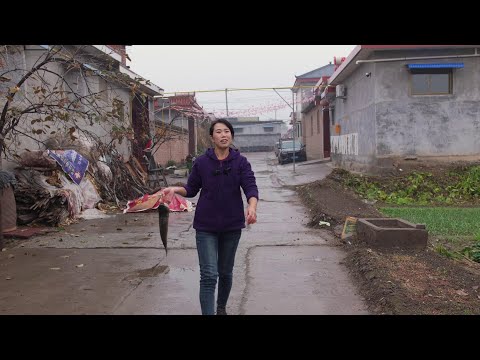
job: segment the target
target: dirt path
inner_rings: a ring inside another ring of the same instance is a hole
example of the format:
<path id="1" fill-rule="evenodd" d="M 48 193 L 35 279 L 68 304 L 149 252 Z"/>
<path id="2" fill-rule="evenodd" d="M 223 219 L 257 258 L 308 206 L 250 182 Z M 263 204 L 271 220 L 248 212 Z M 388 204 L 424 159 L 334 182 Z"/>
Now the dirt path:
<path id="1" fill-rule="evenodd" d="M 355 241 L 343 242 L 339 238 L 346 216 L 363 217 L 383 217 L 374 206 L 365 202 L 340 184 L 333 174 L 323 180 L 296 187 L 297 191 L 306 207 L 311 210 L 310 227 L 321 228 L 318 221 L 327 221 L 331 223 L 331 229 L 347 254 L 345 263 L 356 282 L 360 292 L 366 300 L 370 312 L 377 314 L 480 314 L 480 264 L 465 261 L 451 260 L 435 252 L 431 243 L 425 251 L 382 251 L 369 248 Z"/>

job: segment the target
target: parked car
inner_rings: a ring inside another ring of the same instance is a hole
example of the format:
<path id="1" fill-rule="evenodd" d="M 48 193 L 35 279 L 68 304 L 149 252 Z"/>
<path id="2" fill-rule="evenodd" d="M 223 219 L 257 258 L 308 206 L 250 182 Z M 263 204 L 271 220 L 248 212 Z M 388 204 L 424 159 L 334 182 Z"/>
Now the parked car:
<path id="1" fill-rule="evenodd" d="M 305 146 L 299 141 L 295 141 L 295 149 L 294 146 L 294 140 L 281 140 L 279 149 L 277 157 L 280 165 L 290 162 L 294 162 L 293 161 L 295 155 L 295 161 L 307 161 L 306 152 Z"/>

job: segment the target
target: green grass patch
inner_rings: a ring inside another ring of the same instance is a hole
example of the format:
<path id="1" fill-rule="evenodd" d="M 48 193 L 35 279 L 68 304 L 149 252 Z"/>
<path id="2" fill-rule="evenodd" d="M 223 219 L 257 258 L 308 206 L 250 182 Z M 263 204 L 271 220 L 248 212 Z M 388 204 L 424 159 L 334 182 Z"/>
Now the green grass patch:
<path id="1" fill-rule="evenodd" d="M 480 262 L 480 208 L 464 208 L 424 207 L 420 208 L 408 207 L 398 207 L 394 208 L 380 208 L 380 212 L 390 217 L 400 218 L 415 223 L 424 223 L 430 235 L 436 236 L 433 246 L 438 253 L 449 258 L 458 258 L 464 256 L 476 262 Z"/>
<path id="2" fill-rule="evenodd" d="M 329 177 L 349 188 L 362 198 L 367 199 L 382 206 L 379 211 L 389 217 L 400 218 L 415 223 L 426 224 L 430 240 L 435 250 L 442 255 L 452 258 L 464 256 L 480 263 L 480 165 L 460 165 L 452 167 L 447 171 L 435 169 L 435 172 L 418 171 L 392 176 L 375 176 L 354 174 L 342 169 L 335 169 Z"/>
<path id="3" fill-rule="evenodd" d="M 480 208 L 421 207 L 398 207 L 394 208 L 379 208 L 380 212 L 390 217 L 397 217 L 415 223 L 421 223 L 426 225 L 429 234 L 443 236 L 466 236 L 480 239 Z"/>
<path id="4" fill-rule="evenodd" d="M 480 165 L 459 167 L 442 175 L 435 175 L 429 172 L 424 172 L 416 171 L 404 176 L 393 177 L 389 178 L 385 177 L 381 179 L 371 176 L 356 175 L 348 172 L 340 170 L 336 171 L 336 175 L 344 185 L 354 190 L 357 194 L 366 199 L 379 201 L 388 204 L 417 206 L 434 205 L 446 205 L 451 206 L 469 203 L 477 204 L 480 200 Z"/>

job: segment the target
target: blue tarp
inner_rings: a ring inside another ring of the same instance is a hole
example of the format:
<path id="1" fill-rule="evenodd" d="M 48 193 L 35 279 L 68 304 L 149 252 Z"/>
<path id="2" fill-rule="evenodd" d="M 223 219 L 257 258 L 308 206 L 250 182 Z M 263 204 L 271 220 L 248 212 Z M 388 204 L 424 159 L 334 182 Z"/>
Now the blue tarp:
<path id="1" fill-rule="evenodd" d="M 4 170 L 0 170 L 0 190 L 1 190 L 10 186 L 15 186 L 17 182 L 16 181 L 15 175 L 12 173 Z"/>
<path id="2" fill-rule="evenodd" d="M 429 63 L 427 64 L 407 64 L 408 68 L 411 69 L 426 69 L 455 68 L 462 68 L 464 67 L 464 63 Z"/>
<path id="3" fill-rule="evenodd" d="M 49 156 L 56 160 L 56 161 L 62 168 L 65 173 L 69 175 L 72 180 L 78 185 L 79 185 L 82 180 L 89 165 L 89 161 L 79 154 L 74 150 L 47 150 Z"/>

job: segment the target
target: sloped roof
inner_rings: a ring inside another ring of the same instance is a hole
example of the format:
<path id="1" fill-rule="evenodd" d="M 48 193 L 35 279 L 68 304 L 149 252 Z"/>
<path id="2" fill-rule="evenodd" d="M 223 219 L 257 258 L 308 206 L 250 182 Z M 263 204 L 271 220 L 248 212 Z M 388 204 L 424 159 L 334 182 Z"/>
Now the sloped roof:
<path id="1" fill-rule="evenodd" d="M 479 47 L 479 45 L 357 45 L 351 52 L 343 63 L 337 68 L 328 81 L 329 85 L 336 85 L 340 83 L 353 72 L 357 61 L 369 59 L 371 54 L 375 51 L 409 50 L 442 49 L 454 49 L 471 48 L 471 49 Z M 452 53 L 452 57 L 458 57 L 458 54 L 454 55 Z"/>
<path id="2" fill-rule="evenodd" d="M 128 68 L 120 64 L 119 68 L 120 72 L 126 75 L 133 80 L 136 80 L 140 82 L 140 86 L 142 90 L 146 93 L 151 96 L 156 96 L 163 95 L 164 89 L 163 89 L 147 80 L 146 80 Z"/>
<path id="3" fill-rule="evenodd" d="M 176 95 L 168 97 L 169 105 L 165 107 L 160 107 L 157 100 L 154 104 L 155 111 L 164 110 L 168 110 L 168 109 L 180 112 L 188 116 L 199 118 L 209 118 L 212 116 L 204 111 L 204 110 L 197 102 L 194 94 L 188 94 L 186 95 Z"/>
<path id="4" fill-rule="evenodd" d="M 316 84 L 320 80 L 324 78 L 329 78 L 335 71 L 335 64 L 329 64 L 322 67 L 316 69 L 312 71 L 306 73 L 299 76 L 295 76 L 294 88 L 291 90 L 295 92 L 297 91 L 296 87 L 303 86 L 312 86 Z"/>
<path id="5" fill-rule="evenodd" d="M 305 79 L 316 78 L 320 78 L 324 76 L 328 76 L 328 77 L 332 75 L 335 69 L 335 65 L 333 64 L 329 64 L 298 76 L 294 76 L 298 79 Z"/>

